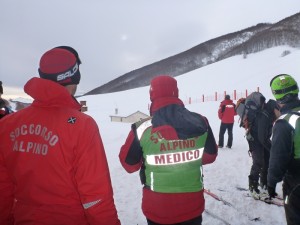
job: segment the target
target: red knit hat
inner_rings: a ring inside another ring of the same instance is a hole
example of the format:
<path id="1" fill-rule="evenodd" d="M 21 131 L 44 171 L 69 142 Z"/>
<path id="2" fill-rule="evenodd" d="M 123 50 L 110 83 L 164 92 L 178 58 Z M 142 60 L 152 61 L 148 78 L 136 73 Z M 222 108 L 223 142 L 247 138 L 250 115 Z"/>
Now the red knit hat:
<path id="1" fill-rule="evenodd" d="M 80 61 L 78 56 L 71 51 L 63 48 L 58 47 L 50 50 L 43 54 L 40 60 L 40 64 L 39 71 L 40 77 L 46 79 L 51 80 L 60 84 L 64 86 L 71 84 L 79 84 L 80 78 L 80 74 L 79 67 Z"/>
<path id="2" fill-rule="evenodd" d="M 156 77 L 151 80 L 150 91 L 150 100 L 153 101 L 158 98 L 167 97 L 177 97 L 178 99 L 178 91 L 177 82 L 173 77 L 165 75 L 161 75 Z"/>

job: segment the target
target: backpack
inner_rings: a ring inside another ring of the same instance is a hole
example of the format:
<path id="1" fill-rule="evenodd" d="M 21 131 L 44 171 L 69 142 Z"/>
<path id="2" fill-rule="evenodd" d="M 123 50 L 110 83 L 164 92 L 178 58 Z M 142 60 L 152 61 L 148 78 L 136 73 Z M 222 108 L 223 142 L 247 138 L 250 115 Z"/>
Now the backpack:
<path id="1" fill-rule="evenodd" d="M 236 107 L 236 111 L 240 118 L 240 127 L 243 127 L 248 130 L 251 126 L 251 125 L 255 120 L 256 116 L 259 111 L 261 111 L 263 103 L 265 102 L 265 97 L 259 92 L 254 92 L 245 98 L 240 98 L 237 102 Z"/>

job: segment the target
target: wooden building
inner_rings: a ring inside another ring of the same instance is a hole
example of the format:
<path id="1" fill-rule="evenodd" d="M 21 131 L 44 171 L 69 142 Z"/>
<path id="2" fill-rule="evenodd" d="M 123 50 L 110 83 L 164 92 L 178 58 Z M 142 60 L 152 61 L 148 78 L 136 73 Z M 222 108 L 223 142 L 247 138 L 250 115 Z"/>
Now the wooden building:
<path id="1" fill-rule="evenodd" d="M 112 122 L 117 122 L 130 123 L 134 123 L 142 119 L 144 119 L 150 116 L 146 114 L 139 111 L 136 112 L 130 115 L 125 117 L 121 116 L 119 116 L 113 115 L 115 116 L 110 116 Z"/>

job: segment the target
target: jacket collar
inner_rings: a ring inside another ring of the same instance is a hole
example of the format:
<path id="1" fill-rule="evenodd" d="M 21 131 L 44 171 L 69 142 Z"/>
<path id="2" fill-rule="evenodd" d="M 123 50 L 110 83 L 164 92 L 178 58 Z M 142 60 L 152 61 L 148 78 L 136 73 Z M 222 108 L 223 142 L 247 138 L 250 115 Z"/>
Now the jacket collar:
<path id="1" fill-rule="evenodd" d="M 183 102 L 178 98 L 176 97 L 162 97 L 164 98 L 159 98 L 154 100 L 151 104 L 150 109 L 150 115 L 153 115 L 153 113 L 161 108 L 166 106 L 168 105 L 175 104 L 184 106 Z"/>
<path id="2" fill-rule="evenodd" d="M 282 108 L 280 110 L 281 113 L 283 114 L 288 112 L 294 109 L 295 108 L 300 107 L 300 100 L 298 99 L 295 101 L 294 101 L 284 104 Z"/>
<path id="3" fill-rule="evenodd" d="M 234 102 L 230 99 L 226 99 L 222 101 L 221 104 L 232 104 Z"/>
<path id="4" fill-rule="evenodd" d="M 33 103 L 32 104 L 33 106 L 44 107 L 63 107 L 72 108 L 78 110 L 80 110 L 81 106 L 73 96 L 68 92 L 66 88 L 52 81 L 40 78 L 34 77 L 27 82 L 24 87 L 24 91 L 34 99 Z"/>

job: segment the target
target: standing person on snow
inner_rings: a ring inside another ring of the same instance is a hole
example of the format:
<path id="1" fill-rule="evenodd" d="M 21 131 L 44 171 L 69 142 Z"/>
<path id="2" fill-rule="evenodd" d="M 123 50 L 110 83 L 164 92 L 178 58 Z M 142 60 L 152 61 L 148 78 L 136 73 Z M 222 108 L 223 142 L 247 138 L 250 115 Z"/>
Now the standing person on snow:
<path id="1" fill-rule="evenodd" d="M 202 214 L 204 210 L 203 182 L 202 165 L 214 162 L 217 156 L 217 147 L 214 136 L 207 119 L 202 115 L 189 111 L 185 108 L 183 103 L 178 97 L 177 81 L 173 77 L 161 75 L 152 79 L 150 89 L 150 98 L 151 102 L 150 113 L 152 117 L 133 124 L 125 143 L 121 148 L 119 156 L 121 164 L 127 172 L 132 173 L 140 170 L 140 176 L 143 187 L 142 209 L 149 225 L 175 224 L 198 225 L 202 224 Z"/>
<path id="2" fill-rule="evenodd" d="M 230 98 L 230 95 L 226 95 L 225 98 L 220 104 L 218 111 L 218 116 L 221 121 L 221 123 L 219 133 L 219 139 L 218 146 L 219 148 L 223 148 L 224 144 L 224 135 L 227 129 L 228 135 L 227 143 L 226 147 L 228 148 L 232 148 L 233 136 L 233 135 L 234 116 L 237 115 L 235 108 L 236 106 Z"/>
<path id="3" fill-rule="evenodd" d="M 0 120 L 0 220 L 2 225 L 25 224 L 96 225 L 120 225 L 113 199 L 113 193 L 108 166 L 104 149 L 97 124 L 91 117 L 80 112 L 81 105 L 73 98 L 80 80 L 79 66 L 81 62 L 77 53 L 73 48 L 66 46 L 59 46 L 48 51 L 41 57 L 39 72 L 41 78 L 36 77 L 29 80 L 24 87 L 25 92 L 34 99 L 32 105 Z"/>
<path id="4" fill-rule="evenodd" d="M 256 114 L 255 119 L 250 119 L 251 123 L 247 139 L 249 146 L 249 153 L 252 157 L 252 165 L 250 171 L 250 175 L 248 176 L 249 182 L 249 189 L 252 196 L 256 199 L 264 199 L 268 197 L 267 188 L 267 176 L 268 172 L 269 162 L 271 143 L 272 128 L 274 122 L 279 115 L 279 110 L 275 101 L 270 99 L 266 104 L 263 96 L 262 103 L 262 107 Z"/>
<path id="5" fill-rule="evenodd" d="M 293 225 L 300 224 L 300 101 L 298 96 L 299 88 L 296 81 L 292 76 L 285 74 L 281 74 L 276 76 L 271 80 L 270 85 L 273 94 L 280 107 L 281 115 L 274 124 L 272 140 L 272 145 L 270 153 L 270 158 L 268 176 L 267 183 L 268 181 L 268 192 L 271 198 L 277 195 L 275 191 L 277 183 L 283 181 L 283 194 L 285 205 L 284 205 L 287 223 L 289 225 Z"/>

